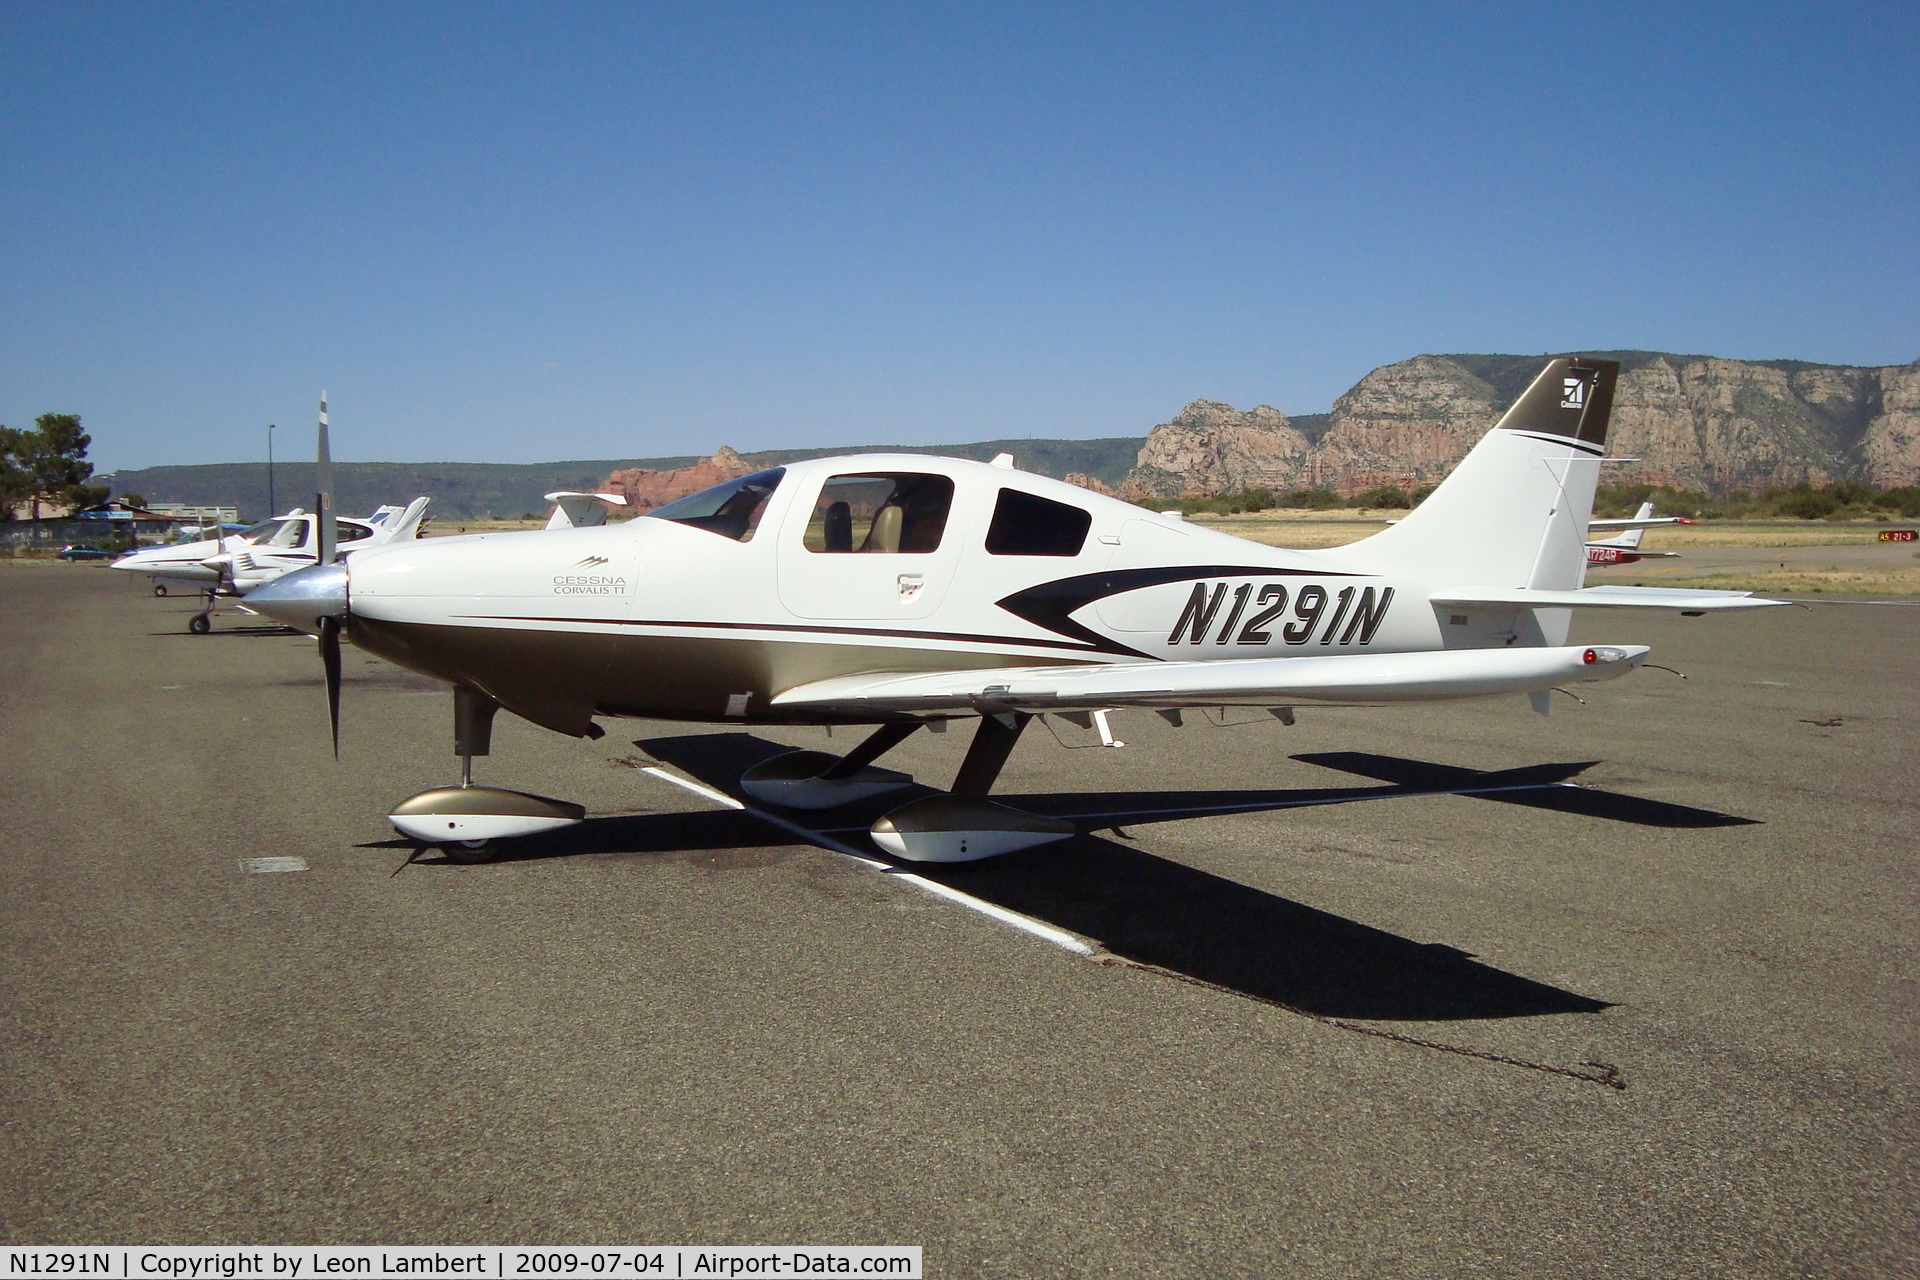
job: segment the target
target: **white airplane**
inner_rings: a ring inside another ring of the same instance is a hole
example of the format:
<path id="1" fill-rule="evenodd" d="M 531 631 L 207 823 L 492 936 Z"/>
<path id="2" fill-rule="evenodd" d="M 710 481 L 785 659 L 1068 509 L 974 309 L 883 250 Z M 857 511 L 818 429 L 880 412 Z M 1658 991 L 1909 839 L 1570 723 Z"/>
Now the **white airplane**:
<path id="1" fill-rule="evenodd" d="M 1646 558 L 1677 558 L 1680 553 L 1644 551 L 1640 549 L 1645 529 L 1661 525 L 1698 523 L 1685 517 L 1653 518 L 1654 503 L 1648 501 L 1641 504 L 1636 516 L 1629 518 L 1591 519 L 1589 529 L 1625 530 L 1613 538 L 1589 540 L 1586 544 L 1588 567 L 1634 563 Z"/>
<path id="2" fill-rule="evenodd" d="M 207 597 L 208 610 L 194 616 L 189 625 L 195 635 L 208 632 L 214 596 L 244 597 L 262 585 L 295 570 L 314 566 L 317 556 L 316 516 L 298 508 L 235 533 L 193 542 L 152 547 L 130 553 L 111 564 L 111 568 L 144 574 L 152 579 L 155 596 L 166 596 L 172 591 L 193 591 Z M 421 496 L 407 507 L 382 506 L 371 517 L 335 519 L 338 553 L 353 552 L 415 537 L 430 499 Z"/>
<path id="3" fill-rule="evenodd" d="M 1542 714 L 1556 688 L 1628 675 L 1649 655 L 1643 644 L 1567 645 L 1572 609 L 1673 610 L 1687 615 L 1779 604 L 1738 592 L 1584 586 L 1586 537 L 1618 364 L 1558 357 L 1418 510 L 1362 542 L 1320 552 L 1269 548 L 1015 469 L 1006 454 L 988 464 L 915 455 L 865 455 L 804 461 L 735 479 L 618 525 L 448 538 L 383 547 L 290 574 L 250 596 L 249 608 L 319 636 L 337 752 L 340 636 L 396 664 L 452 683 L 462 783 L 409 797 L 388 816 L 401 833 L 461 860 L 484 860 L 496 841 L 581 821 L 580 805 L 472 783 L 472 757 L 489 754 L 491 722 L 500 707 L 563 735 L 602 737 L 596 717 L 640 717 L 747 725 L 873 725 L 872 735 L 844 757 L 794 750 L 748 769 L 740 789 L 766 804 L 817 810 L 885 794 L 913 781 L 874 762 L 920 727 L 973 718 L 979 726 L 950 792 L 907 802 L 871 824 L 872 841 L 895 858 L 966 862 L 1074 835 L 1075 825 L 991 802 L 988 791 L 1028 721 L 1048 711 L 1083 721 L 1116 708 L 1264 707 L 1289 722 L 1297 705 L 1390 705 L 1524 693 Z"/>
<path id="4" fill-rule="evenodd" d="M 331 505 L 331 469 L 326 392 L 320 397 L 316 468 L 318 490 L 312 515 L 298 508 L 232 535 L 136 551 L 118 560 L 110 567 L 149 575 L 156 596 L 167 596 L 170 587 L 178 586 L 203 593 L 206 608 L 189 622 L 193 634 L 208 634 L 216 601 L 223 596 L 244 596 L 269 582 L 301 569 L 333 564 L 338 555 L 418 537 L 429 498 L 422 496 L 403 509 L 384 505 L 364 521 L 335 519 Z"/>

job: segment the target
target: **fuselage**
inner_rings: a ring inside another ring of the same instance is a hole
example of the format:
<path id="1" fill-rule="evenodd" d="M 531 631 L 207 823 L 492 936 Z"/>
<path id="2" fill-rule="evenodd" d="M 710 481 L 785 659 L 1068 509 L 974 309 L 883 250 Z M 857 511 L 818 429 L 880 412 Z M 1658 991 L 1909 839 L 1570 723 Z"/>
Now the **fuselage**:
<path id="1" fill-rule="evenodd" d="M 146 548 L 119 558 L 110 567 L 146 575 L 159 584 L 176 585 L 201 591 L 218 588 L 225 594 L 241 595 L 282 575 L 316 564 L 317 555 L 314 516 L 297 511 L 262 522 L 246 530 L 220 538 Z M 336 521 L 339 547 L 348 551 L 376 536 L 372 524 L 342 519 Z"/>
<path id="2" fill-rule="evenodd" d="M 1270 548 L 1010 467 L 915 455 L 863 455 L 795 463 L 755 481 L 764 489 L 711 513 L 664 508 L 651 516 L 602 527 L 411 541 L 358 553 L 351 562 L 351 641 L 402 666 L 484 692 L 521 716 L 565 733 L 588 733 L 595 713 L 697 720 L 781 721 L 773 696 L 801 684 L 859 672 L 907 672 L 1044 665 L 1395 652 L 1512 645 L 1533 614 L 1512 609 L 1446 614 L 1427 604 L 1432 583 L 1397 575 L 1363 543 L 1323 552 Z"/>

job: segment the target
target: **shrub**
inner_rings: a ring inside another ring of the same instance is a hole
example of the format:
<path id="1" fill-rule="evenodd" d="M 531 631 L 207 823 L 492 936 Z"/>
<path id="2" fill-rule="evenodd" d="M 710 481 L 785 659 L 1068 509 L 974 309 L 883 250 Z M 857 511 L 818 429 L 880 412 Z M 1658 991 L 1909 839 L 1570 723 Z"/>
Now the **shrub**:
<path id="1" fill-rule="evenodd" d="M 1388 485 L 1371 488 L 1356 495 L 1346 503 L 1350 507 L 1383 509 L 1409 509 L 1412 504 L 1408 494 L 1399 487 Z"/>

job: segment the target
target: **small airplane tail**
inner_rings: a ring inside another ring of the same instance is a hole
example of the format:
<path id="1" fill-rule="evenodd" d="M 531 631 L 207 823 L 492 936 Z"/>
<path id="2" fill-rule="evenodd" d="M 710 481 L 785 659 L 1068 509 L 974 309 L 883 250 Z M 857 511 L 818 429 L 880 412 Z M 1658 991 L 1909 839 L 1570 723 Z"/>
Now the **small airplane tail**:
<path id="1" fill-rule="evenodd" d="M 1427 579 L 1437 586 L 1452 584 L 1510 589 L 1573 590 L 1583 586 L 1588 525 L 1608 430 L 1618 362 L 1561 356 L 1550 361 L 1528 388 L 1434 492 L 1408 516 L 1378 535 L 1324 555 Z"/>
<path id="2" fill-rule="evenodd" d="M 385 542 L 402 542 L 414 538 L 431 500 L 427 495 L 415 498 L 398 517 L 381 526 L 380 530 Z"/>
<path id="3" fill-rule="evenodd" d="M 1589 540 L 1589 547 L 1609 547 L 1627 550 L 1638 550 L 1645 532 L 1645 527 L 1634 527 L 1612 538 Z M 1642 521 L 1651 520 L 1655 506 L 1652 501 L 1643 502 L 1633 519 Z"/>

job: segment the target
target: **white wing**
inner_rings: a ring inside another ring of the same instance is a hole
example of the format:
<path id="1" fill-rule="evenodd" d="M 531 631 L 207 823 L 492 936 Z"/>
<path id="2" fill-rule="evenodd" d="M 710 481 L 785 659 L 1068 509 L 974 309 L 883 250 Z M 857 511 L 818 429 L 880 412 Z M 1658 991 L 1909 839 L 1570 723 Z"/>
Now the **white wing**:
<path id="1" fill-rule="evenodd" d="M 819 710 L 852 715 L 1086 710 L 1121 707 L 1168 708 L 1227 705 L 1289 705 L 1302 702 L 1374 705 L 1544 691 L 1569 682 L 1613 679 L 1639 666 L 1649 651 L 1644 645 L 1460 650 L 1434 652 L 1006 668 L 913 674 L 877 673 L 835 678 L 795 687 L 772 698 L 774 708 Z"/>

